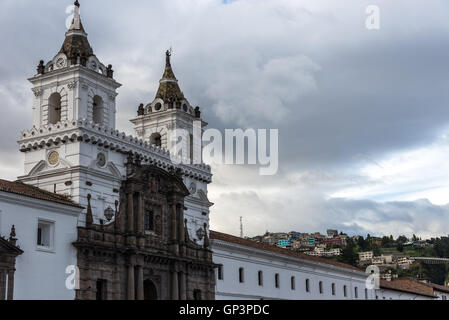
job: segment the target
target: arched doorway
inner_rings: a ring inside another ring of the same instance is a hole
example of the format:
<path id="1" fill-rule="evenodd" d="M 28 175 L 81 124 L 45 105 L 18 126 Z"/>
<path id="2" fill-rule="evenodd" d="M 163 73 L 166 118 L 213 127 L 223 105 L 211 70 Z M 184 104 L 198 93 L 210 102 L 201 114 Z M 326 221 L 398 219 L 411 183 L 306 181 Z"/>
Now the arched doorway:
<path id="1" fill-rule="evenodd" d="M 157 290 L 155 285 L 154 284 L 151 280 L 145 280 L 144 283 L 144 300 L 158 300 Z"/>

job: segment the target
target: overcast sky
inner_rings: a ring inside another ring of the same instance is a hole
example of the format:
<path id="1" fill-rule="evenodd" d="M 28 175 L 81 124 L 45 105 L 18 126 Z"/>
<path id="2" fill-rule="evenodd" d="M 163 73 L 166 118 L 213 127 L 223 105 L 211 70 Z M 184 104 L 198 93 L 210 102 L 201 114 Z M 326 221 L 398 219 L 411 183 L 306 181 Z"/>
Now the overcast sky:
<path id="1" fill-rule="evenodd" d="M 113 64 L 117 81 L 123 84 L 117 100 L 119 129 L 131 134 L 133 130 L 128 120 L 135 115 L 138 104 L 152 102 L 163 70 L 166 49 L 173 47 L 172 64 L 182 90 L 192 105 L 199 105 L 210 128 L 269 128 L 279 129 L 279 173 L 274 176 L 259 176 L 257 166 L 213 166 L 214 179 L 209 186 L 209 199 L 215 203 L 211 212 L 211 228 L 239 235 L 239 217 L 243 215 L 245 235 L 251 236 L 269 231 L 325 232 L 326 228 L 336 228 L 352 234 L 441 236 L 449 234 L 449 106 L 449 34 L 449 1 L 387 0 L 227 0 L 135 0 L 131 1 L 81 0 L 81 17 L 95 54 L 105 64 Z M 23 159 L 16 142 L 21 130 L 31 128 L 32 91 L 26 79 L 32 76 L 40 59 L 51 60 L 63 43 L 69 1 L 0 0 L 0 104 L 2 112 L 0 119 L 0 177 L 12 180 L 23 173 Z M 365 26 L 367 5 L 377 5 L 380 9 L 380 30 L 368 30 Z"/>

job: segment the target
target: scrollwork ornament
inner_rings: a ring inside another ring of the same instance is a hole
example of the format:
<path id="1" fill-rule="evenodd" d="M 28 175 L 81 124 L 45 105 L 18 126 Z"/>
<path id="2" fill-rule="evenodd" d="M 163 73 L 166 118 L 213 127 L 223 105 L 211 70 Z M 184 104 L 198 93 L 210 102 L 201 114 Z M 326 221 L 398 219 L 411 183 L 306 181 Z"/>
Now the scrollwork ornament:
<path id="1" fill-rule="evenodd" d="M 32 90 L 36 98 L 42 95 L 43 91 L 42 89 L 38 88 L 33 88 Z"/>

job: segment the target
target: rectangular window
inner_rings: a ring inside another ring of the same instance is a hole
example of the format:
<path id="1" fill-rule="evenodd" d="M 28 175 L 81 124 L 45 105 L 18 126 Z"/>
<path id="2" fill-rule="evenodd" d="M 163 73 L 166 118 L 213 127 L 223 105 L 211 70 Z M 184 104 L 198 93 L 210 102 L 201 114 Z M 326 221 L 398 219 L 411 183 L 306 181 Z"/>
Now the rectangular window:
<path id="1" fill-rule="evenodd" d="M 193 136 L 191 133 L 189 136 L 189 152 L 190 158 L 193 164 L 194 155 L 193 153 L 194 151 L 194 145 Z"/>
<path id="2" fill-rule="evenodd" d="M 258 273 L 258 284 L 259 286 L 263 286 L 263 273 L 264 272 L 260 271 Z"/>
<path id="3" fill-rule="evenodd" d="M 295 290 L 295 278 L 293 275 L 291 278 L 291 290 Z"/>
<path id="4" fill-rule="evenodd" d="M 244 270 L 243 268 L 239 268 L 239 282 L 242 283 L 244 282 Z"/>
<path id="5" fill-rule="evenodd" d="M 321 280 L 319 283 L 319 293 L 322 294 L 323 294 L 323 285 Z"/>
<path id="6" fill-rule="evenodd" d="M 102 279 L 98 279 L 96 283 L 96 300 L 107 300 L 107 280 Z"/>
<path id="7" fill-rule="evenodd" d="M 335 285 L 336 284 L 332 283 L 332 295 L 335 295 Z"/>
<path id="8" fill-rule="evenodd" d="M 144 218 L 145 220 L 145 230 L 148 231 L 154 231 L 153 216 L 154 216 L 152 211 L 147 211 Z"/>
<path id="9" fill-rule="evenodd" d="M 51 222 L 39 219 L 38 221 L 37 232 L 37 245 L 39 248 L 46 249 L 53 249 L 54 245 L 54 222 Z"/>
<path id="10" fill-rule="evenodd" d="M 194 299 L 194 300 L 198 301 L 202 300 L 202 295 L 201 290 L 197 289 L 196 290 L 195 289 L 193 293 Z"/>
<path id="11" fill-rule="evenodd" d="M 223 266 L 219 266 L 217 270 L 217 274 L 218 280 L 223 280 Z"/>
<path id="12" fill-rule="evenodd" d="M 357 300 L 358 296 L 358 288 L 356 287 L 354 289 L 355 297 Z"/>
<path id="13" fill-rule="evenodd" d="M 306 279 L 306 292 L 310 292 L 310 283 L 309 279 Z"/>
<path id="14" fill-rule="evenodd" d="M 275 287 L 278 288 L 280 287 L 279 274 L 275 274 Z"/>

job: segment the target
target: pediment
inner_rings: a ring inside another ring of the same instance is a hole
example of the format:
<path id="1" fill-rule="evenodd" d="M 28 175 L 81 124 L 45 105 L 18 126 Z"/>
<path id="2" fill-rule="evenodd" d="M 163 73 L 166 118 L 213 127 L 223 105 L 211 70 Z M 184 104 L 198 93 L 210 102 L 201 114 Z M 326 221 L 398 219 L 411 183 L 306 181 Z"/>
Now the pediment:
<path id="1" fill-rule="evenodd" d="M 6 254 L 19 255 L 23 253 L 23 251 L 19 248 L 16 246 L 12 244 L 7 240 L 2 237 L 0 237 L 0 254 Z"/>
<path id="2" fill-rule="evenodd" d="M 156 166 L 152 165 L 143 165 L 141 166 L 134 166 L 131 174 L 129 178 L 138 183 L 145 184 L 149 186 L 149 190 L 153 192 L 166 193 L 177 193 L 187 197 L 190 193 L 184 183 L 181 177 L 174 173 L 168 172 Z"/>

